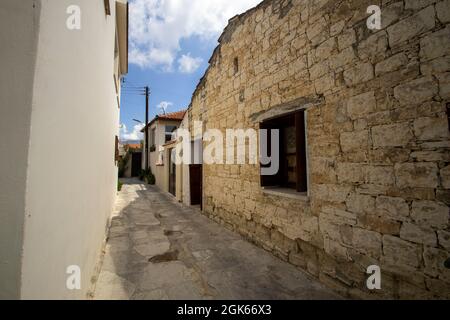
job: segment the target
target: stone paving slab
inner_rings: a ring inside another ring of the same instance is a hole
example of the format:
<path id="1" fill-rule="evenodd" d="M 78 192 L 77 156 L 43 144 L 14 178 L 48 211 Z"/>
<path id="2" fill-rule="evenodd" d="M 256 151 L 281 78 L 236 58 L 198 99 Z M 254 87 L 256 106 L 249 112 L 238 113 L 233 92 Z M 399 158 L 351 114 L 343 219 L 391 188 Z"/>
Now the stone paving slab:
<path id="1" fill-rule="evenodd" d="M 177 202 L 175 198 L 137 180 L 127 179 L 119 195 L 114 212 L 101 270 L 95 288 L 94 299 L 134 299 L 143 300 L 184 299 L 188 300 L 205 299 L 340 299 L 339 296 L 300 270 L 246 241 L 240 236 L 224 228 L 201 214 L 198 209 L 185 206 Z"/>

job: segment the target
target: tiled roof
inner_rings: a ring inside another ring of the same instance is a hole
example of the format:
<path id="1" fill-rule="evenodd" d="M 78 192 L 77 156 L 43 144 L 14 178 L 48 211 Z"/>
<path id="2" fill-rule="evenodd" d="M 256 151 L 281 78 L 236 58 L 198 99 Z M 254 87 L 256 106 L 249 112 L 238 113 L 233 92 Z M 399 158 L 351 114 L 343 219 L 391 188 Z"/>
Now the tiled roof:
<path id="1" fill-rule="evenodd" d="M 174 112 L 161 115 L 156 116 L 155 119 L 162 120 L 183 120 L 183 118 L 186 112 L 186 110 L 182 110 L 180 111 Z"/>
<path id="2" fill-rule="evenodd" d="M 158 115 L 149 122 L 149 126 L 153 123 L 158 120 L 165 120 L 182 121 L 187 111 L 188 110 L 181 110 L 179 111 L 173 112 L 165 114 L 159 115 Z M 145 131 L 145 125 L 144 128 L 140 131 L 143 132 Z"/>
<path id="3" fill-rule="evenodd" d="M 130 149 L 139 149 L 141 148 L 141 144 L 128 144 L 124 146 L 127 148 Z"/>

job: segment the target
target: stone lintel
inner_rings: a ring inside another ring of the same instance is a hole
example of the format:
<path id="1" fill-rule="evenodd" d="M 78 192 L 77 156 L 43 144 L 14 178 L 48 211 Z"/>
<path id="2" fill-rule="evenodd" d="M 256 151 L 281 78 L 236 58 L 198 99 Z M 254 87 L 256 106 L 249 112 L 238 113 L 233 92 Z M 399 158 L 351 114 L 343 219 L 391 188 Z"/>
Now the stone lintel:
<path id="1" fill-rule="evenodd" d="M 297 111 L 307 109 L 311 107 L 319 105 L 324 103 L 324 96 L 310 96 L 308 97 L 304 97 L 293 100 L 292 101 L 275 106 L 267 110 L 255 113 L 250 116 L 250 120 L 255 123 L 259 123 L 268 120 L 279 117 L 284 116 Z"/>

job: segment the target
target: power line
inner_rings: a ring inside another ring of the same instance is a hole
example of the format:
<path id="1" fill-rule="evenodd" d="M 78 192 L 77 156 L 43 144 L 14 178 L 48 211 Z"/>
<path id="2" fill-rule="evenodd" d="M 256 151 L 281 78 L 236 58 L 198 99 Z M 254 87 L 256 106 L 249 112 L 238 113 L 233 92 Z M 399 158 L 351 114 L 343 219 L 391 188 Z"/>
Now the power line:
<path id="1" fill-rule="evenodd" d="M 145 90 L 145 87 L 124 87 L 126 86 L 122 87 L 122 89 L 131 90 Z"/>
<path id="2" fill-rule="evenodd" d="M 125 77 L 123 83 L 126 84 L 130 83 L 128 84 L 131 84 L 127 87 L 129 87 L 144 88 L 145 90 L 145 85 L 138 85 L 135 83 L 126 78 Z"/>

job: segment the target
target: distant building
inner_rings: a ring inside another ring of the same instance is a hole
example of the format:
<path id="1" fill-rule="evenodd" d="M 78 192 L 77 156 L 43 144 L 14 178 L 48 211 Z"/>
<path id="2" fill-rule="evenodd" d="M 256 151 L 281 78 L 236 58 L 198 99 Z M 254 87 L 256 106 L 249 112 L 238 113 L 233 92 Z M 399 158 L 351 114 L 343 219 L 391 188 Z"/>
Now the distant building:
<path id="1" fill-rule="evenodd" d="M 142 168 L 142 157 L 143 153 L 142 146 L 139 142 L 139 144 L 123 144 L 124 154 L 122 159 L 127 161 L 123 164 L 124 168 L 123 177 L 127 178 L 136 177 L 140 175 Z"/>
<path id="2" fill-rule="evenodd" d="M 160 189 L 168 192 L 171 191 L 174 195 L 174 185 L 170 181 L 169 162 L 169 157 L 165 153 L 165 145 L 174 139 L 174 133 L 180 125 L 186 112 L 184 109 L 180 111 L 174 112 L 156 116 L 148 125 L 149 149 L 149 165 L 152 172 L 155 176 L 156 184 Z M 142 168 L 145 168 L 145 156 L 142 159 Z M 145 139 L 144 141 L 144 155 L 145 153 Z M 145 127 L 141 130 L 145 133 Z"/>
<path id="3" fill-rule="evenodd" d="M 197 206 L 202 207 L 202 151 L 203 153 L 202 139 L 198 137 L 189 141 L 190 147 L 190 162 L 185 164 L 184 160 L 177 164 L 173 161 L 177 151 L 181 159 L 184 156 L 183 141 L 180 134 L 164 146 L 164 151 L 165 159 L 164 163 L 167 168 L 169 185 L 168 187 L 170 192 L 181 202 L 187 205 Z M 184 116 L 179 128 L 185 130 L 189 130 L 189 111 L 187 111 Z"/>

